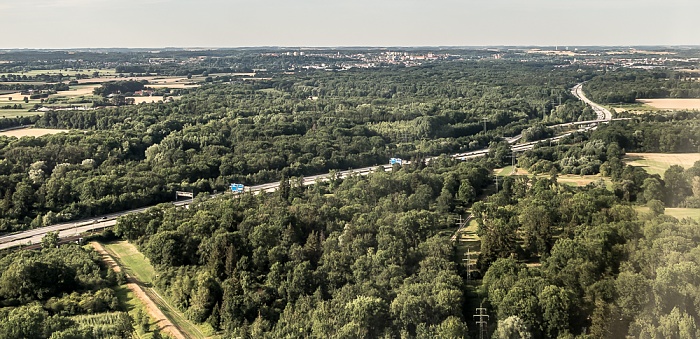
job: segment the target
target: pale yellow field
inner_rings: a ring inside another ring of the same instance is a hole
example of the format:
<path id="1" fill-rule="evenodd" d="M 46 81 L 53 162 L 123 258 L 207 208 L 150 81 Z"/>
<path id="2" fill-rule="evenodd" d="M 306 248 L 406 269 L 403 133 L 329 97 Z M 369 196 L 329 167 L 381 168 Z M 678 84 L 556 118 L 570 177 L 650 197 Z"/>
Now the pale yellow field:
<path id="1" fill-rule="evenodd" d="M 687 153 L 677 154 L 655 153 L 627 153 L 625 157 L 625 163 L 629 164 L 629 165 L 641 167 L 651 174 L 658 174 L 663 175 L 666 170 L 672 165 L 679 165 L 685 168 L 692 167 L 695 162 L 700 160 L 700 153 Z"/>
<path id="2" fill-rule="evenodd" d="M 1 104 L 5 104 L 5 102 L 12 102 L 21 103 L 24 96 L 20 95 L 20 92 L 15 92 L 17 93 L 13 93 L 0 95 L 0 102 Z M 12 98 L 12 101 L 9 100 L 9 98 Z"/>
<path id="3" fill-rule="evenodd" d="M 68 132 L 68 130 L 56 129 L 27 128 L 25 129 L 21 129 L 13 130 L 2 132 L 0 132 L 0 135 L 20 138 L 26 136 L 38 137 L 40 136 Z"/>
<path id="4" fill-rule="evenodd" d="M 163 101 L 163 97 L 161 96 L 153 96 L 149 97 L 129 97 L 127 98 L 132 98 L 135 100 L 135 104 L 146 103 L 152 103 L 156 102 Z M 181 96 L 174 96 L 176 97 L 171 97 L 175 100 L 177 100 L 181 99 Z"/>
<path id="5" fill-rule="evenodd" d="M 182 88 L 195 87 L 198 85 L 189 85 L 193 81 L 184 77 L 173 77 L 151 76 L 147 76 L 145 77 L 126 77 L 122 78 L 116 77 L 104 77 L 78 80 L 78 83 L 82 84 L 89 83 L 101 83 L 117 81 L 140 81 L 145 80 L 150 83 L 146 87 L 161 88 L 167 87 L 172 88 Z"/>
<path id="6" fill-rule="evenodd" d="M 54 96 L 69 96 L 74 97 L 81 96 L 92 95 L 94 89 L 100 86 L 96 85 L 93 85 L 91 86 L 82 86 L 75 88 L 71 88 L 70 90 L 66 91 L 60 91 Z"/>
<path id="7" fill-rule="evenodd" d="M 679 109 L 700 110 L 700 99 L 640 99 L 639 102 L 646 104 L 658 109 Z"/>
<path id="8" fill-rule="evenodd" d="M 147 87 L 156 88 L 170 88 L 177 89 L 192 88 L 196 88 L 200 86 L 195 84 L 177 83 L 160 83 L 158 84 L 151 84 L 147 85 Z"/>
<path id="9" fill-rule="evenodd" d="M 59 96 L 73 97 L 91 95 L 94 89 L 100 86 L 97 85 L 88 85 L 84 86 L 74 87 L 67 91 L 60 91 L 55 94 L 50 97 Z M 15 93 L 0 95 L 0 103 L 5 105 L 5 102 L 13 103 L 14 102 L 18 103 L 22 103 L 25 96 L 29 98 L 29 95 L 21 95 L 19 91 Z M 8 100 L 12 97 L 12 101 Z"/>

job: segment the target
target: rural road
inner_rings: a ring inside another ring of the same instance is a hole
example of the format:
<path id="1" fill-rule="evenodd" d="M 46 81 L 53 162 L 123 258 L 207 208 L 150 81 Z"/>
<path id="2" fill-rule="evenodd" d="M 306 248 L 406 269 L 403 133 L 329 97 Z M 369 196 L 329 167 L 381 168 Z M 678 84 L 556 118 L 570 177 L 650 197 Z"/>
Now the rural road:
<path id="1" fill-rule="evenodd" d="M 151 206 L 76 221 L 63 223 L 35 229 L 7 234 L 0 236 L 0 250 L 26 245 L 39 243 L 46 233 L 59 231 L 59 238 L 78 235 L 85 232 L 102 229 L 114 226 L 117 218 L 121 216 L 145 211 Z M 577 130 L 554 137 L 538 141 L 512 145 L 512 152 L 520 152 L 532 149 L 540 142 L 556 142 L 576 132 L 588 131 L 596 128 L 598 123 L 606 123 L 612 120 L 624 120 L 622 119 L 612 119 L 612 114 L 605 108 L 589 100 L 583 93 L 582 84 L 578 84 L 571 90 L 572 94 L 592 107 L 598 115 L 598 120 L 562 124 L 549 127 L 568 126 L 580 126 Z M 330 181 L 333 175 L 340 179 L 355 175 L 367 175 L 375 171 L 388 171 L 392 169 L 392 165 L 378 165 L 374 166 L 303 177 L 303 186 L 312 185 L 317 182 Z M 256 194 L 263 192 L 274 192 L 279 186 L 279 182 L 264 184 L 246 187 L 246 191 Z M 488 148 L 474 151 L 452 154 L 451 157 L 460 160 L 465 160 L 484 156 L 488 154 Z M 177 206 L 189 205 L 193 200 L 189 199 L 172 203 Z M 523 136 L 521 135 L 506 139 L 511 144 L 517 142 Z M 424 159 L 426 163 L 438 157 L 428 157 Z M 239 193 L 226 193 L 230 195 Z M 216 196 L 223 193 L 211 195 Z"/>

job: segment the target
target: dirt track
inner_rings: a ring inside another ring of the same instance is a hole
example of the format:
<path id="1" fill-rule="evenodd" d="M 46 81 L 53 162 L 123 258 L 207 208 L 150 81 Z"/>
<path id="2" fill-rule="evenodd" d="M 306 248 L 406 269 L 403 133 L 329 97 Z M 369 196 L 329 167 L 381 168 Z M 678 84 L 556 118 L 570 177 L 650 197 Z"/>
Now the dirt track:
<path id="1" fill-rule="evenodd" d="M 187 339 L 167 318 L 156 305 L 147 295 L 140 285 L 140 282 L 134 277 L 127 275 L 127 288 L 133 291 L 136 296 L 143 304 L 146 308 L 149 315 L 156 320 L 156 324 L 161 331 L 166 333 L 172 337 L 178 339 Z M 120 272 L 121 268 L 105 249 L 102 245 L 96 242 L 91 242 L 90 244 L 101 256 L 103 261 L 112 269 L 116 272 Z"/>

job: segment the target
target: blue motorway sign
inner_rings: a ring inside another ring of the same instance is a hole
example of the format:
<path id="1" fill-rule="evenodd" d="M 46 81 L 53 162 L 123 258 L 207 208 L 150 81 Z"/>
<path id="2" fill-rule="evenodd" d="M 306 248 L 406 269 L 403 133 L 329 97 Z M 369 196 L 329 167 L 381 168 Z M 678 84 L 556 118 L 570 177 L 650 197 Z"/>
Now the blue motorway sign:
<path id="1" fill-rule="evenodd" d="M 390 162 L 390 165 L 398 164 L 401 165 L 403 160 L 399 158 L 391 158 L 389 164 Z"/>
<path id="2" fill-rule="evenodd" d="M 244 191 L 245 186 L 242 184 L 231 184 L 230 187 L 232 192 L 241 193 Z"/>

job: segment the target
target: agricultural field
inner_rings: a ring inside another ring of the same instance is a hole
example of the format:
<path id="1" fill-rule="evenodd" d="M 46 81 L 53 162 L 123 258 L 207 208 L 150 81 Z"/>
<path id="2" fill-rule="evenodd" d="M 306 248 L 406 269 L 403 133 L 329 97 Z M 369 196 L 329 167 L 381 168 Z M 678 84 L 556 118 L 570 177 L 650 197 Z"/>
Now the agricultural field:
<path id="1" fill-rule="evenodd" d="M 59 129 L 53 129 L 31 128 L 24 128 L 22 129 L 18 129 L 0 132 L 0 136 L 4 136 L 15 137 L 19 138 L 27 136 L 35 137 L 39 137 L 45 135 L 62 133 L 69 132 L 69 130 Z"/>
<path id="2" fill-rule="evenodd" d="M 40 75 L 56 75 L 61 74 L 64 76 L 74 77 L 77 74 L 86 74 L 90 76 L 95 72 L 99 72 L 100 75 L 111 76 L 117 76 L 115 69 L 81 69 L 77 70 L 73 69 L 62 69 L 64 70 L 56 69 L 52 69 L 50 70 L 32 70 L 24 72 L 2 73 L 0 71 L 0 76 L 5 75 L 10 75 L 21 76 L 25 75 L 28 77 L 32 77 Z"/>
<path id="3" fill-rule="evenodd" d="M 72 86 L 68 91 L 60 91 L 50 97 L 72 97 L 85 96 L 92 95 L 95 88 L 99 88 L 99 85 L 80 85 L 76 86 Z"/>
<path id="4" fill-rule="evenodd" d="M 120 335 L 125 322 L 126 322 L 124 318 L 128 319 L 128 314 L 124 312 L 113 312 L 109 313 L 103 313 L 75 316 L 71 318 L 78 324 L 79 328 L 84 328 L 92 329 L 92 336 L 97 339 L 108 339 Z"/>
<path id="5" fill-rule="evenodd" d="M 148 81 L 149 83 L 146 87 L 157 88 L 194 88 L 198 87 L 197 83 L 205 80 L 203 77 L 193 77 L 192 79 L 188 79 L 185 77 L 178 77 L 174 76 L 172 77 L 154 76 L 132 77 L 118 77 L 114 76 L 112 77 L 106 77 L 83 79 L 78 80 L 79 84 L 87 85 L 88 84 L 98 85 L 103 83 L 115 81 Z"/>
<path id="6" fill-rule="evenodd" d="M 136 105 L 143 103 L 154 103 L 163 101 L 163 97 L 161 96 L 147 96 L 143 97 L 126 97 L 129 99 L 134 99 Z M 181 96 L 173 96 L 168 98 L 169 101 L 171 97 L 173 100 L 177 100 L 181 99 Z"/>
<path id="7" fill-rule="evenodd" d="M 0 109 L 0 118 L 4 118 L 21 117 L 30 116 L 41 115 L 44 113 L 36 112 L 29 112 L 28 109 Z"/>
<path id="8" fill-rule="evenodd" d="M 679 165 L 685 168 L 692 167 L 695 162 L 700 160 L 700 153 L 666 154 L 668 153 L 627 153 L 624 160 L 626 164 L 644 168 L 649 174 L 658 174 L 662 176 L 669 167 L 673 165 Z"/>
<path id="9" fill-rule="evenodd" d="M 700 110 L 700 99 L 640 99 L 637 101 L 652 107 L 656 109 L 669 110 Z"/>

